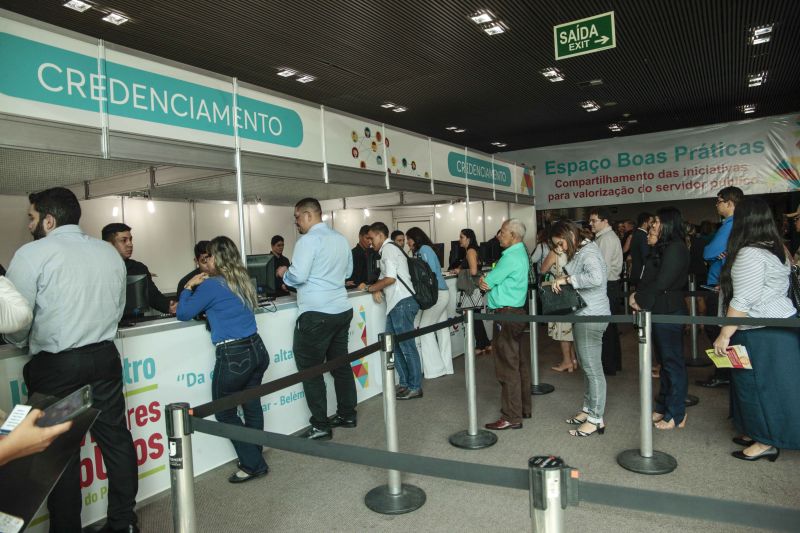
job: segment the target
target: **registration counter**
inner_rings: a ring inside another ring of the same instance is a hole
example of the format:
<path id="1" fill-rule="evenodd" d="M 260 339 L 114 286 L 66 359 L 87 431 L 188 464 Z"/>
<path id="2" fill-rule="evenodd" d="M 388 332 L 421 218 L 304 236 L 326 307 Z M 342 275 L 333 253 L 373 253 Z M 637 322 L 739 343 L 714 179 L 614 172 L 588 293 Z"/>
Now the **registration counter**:
<path id="1" fill-rule="evenodd" d="M 215 352 L 204 322 L 180 322 L 174 319 L 162 319 L 119 330 L 116 343 L 121 354 L 128 421 L 137 453 L 140 483 L 137 500 L 141 501 L 169 488 L 168 449 L 163 407 L 172 402 L 186 402 L 197 405 L 211 401 L 211 375 L 215 361 Z M 274 305 L 259 309 L 255 319 L 270 356 L 270 364 L 265 375 L 265 383 L 297 372 L 291 345 L 298 311 L 294 297 L 278 298 Z M 302 385 L 298 384 L 262 398 L 266 430 L 290 435 L 307 426 L 310 413 L 307 408 Z M 87 434 L 81 450 L 81 479 L 84 502 L 83 524 L 96 522 L 105 516 L 107 487 L 106 474 L 99 449 Z M 377 341 L 385 326 L 385 304 L 376 304 L 368 292 L 353 290 L 348 295 L 353 308 L 348 347 L 351 352 Z M 6 385 L 0 393 L 0 408 L 8 412 L 14 404 L 25 401 L 27 397 L 21 371 L 29 358 L 13 346 L 1 346 L 0 351 L 0 378 Z M 228 440 L 195 432 L 193 436 L 194 472 L 200 474 L 235 459 L 234 449 Z M 352 363 L 359 403 L 382 392 L 380 354 L 376 352 Z M 464 350 L 463 329 L 458 325 L 450 330 L 453 356 L 461 355 Z M 446 278 L 450 294 L 448 317 L 456 316 L 455 276 Z M 336 405 L 331 376 L 326 374 L 329 414 L 333 414 Z M 46 507 L 37 519 L 40 524 L 29 531 L 46 531 Z"/>

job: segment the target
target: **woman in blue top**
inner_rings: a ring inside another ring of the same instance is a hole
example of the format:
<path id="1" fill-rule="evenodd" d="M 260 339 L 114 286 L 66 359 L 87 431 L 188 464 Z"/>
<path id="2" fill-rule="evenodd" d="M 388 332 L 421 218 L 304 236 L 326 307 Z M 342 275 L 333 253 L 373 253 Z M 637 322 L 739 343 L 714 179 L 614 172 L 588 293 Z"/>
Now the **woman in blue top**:
<path id="1" fill-rule="evenodd" d="M 438 258 L 432 247 L 432 243 L 428 236 L 419 227 L 412 227 L 406 233 L 406 242 L 414 255 L 423 259 L 430 267 L 437 279 L 439 292 L 436 304 L 420 313 L 419 327 L 424 327 L 447 320 L 447 308 L 449 300 L 449 292 L 443 276 Z M 428 379 L 439 377 L 446 374 L 453 374 L 453 370 L 450 335 L 450 327 L 420 337 L 421 348 L 420 352 L 424 376 Z"/>
<path id="2" fill-rule="evenodd" d="M 268 353 L 257 331 L 254 313 L 257 303 L 257 297 L 237 247 L 229 237 L 219 236 L 212 240 L 208 251 L 209 255 L 208 264 L 209 274 L 201 273 L 189 280 L 180 294 L 177 315 L 178 320 L 187 321 L 203 312 L 207 315 L 211 333 L 211 340 L 216 346 L 216 359 L 212 382 L 212 399 L 216 400 L 260 385 L 269 363 Z M 262 446 L 232 440 L 239 462 L 239 470 L 228 478 L 230 483 L 241 483 L 267 474 L 269 469 L 262 455 Z M 225 409 L 214 414 L 217 420 L 228 424 L 263 430 L 264 418 L 260 400 L 254 399 L 243 404 L 244 424 L 237 413 L 236 408 Z"/>

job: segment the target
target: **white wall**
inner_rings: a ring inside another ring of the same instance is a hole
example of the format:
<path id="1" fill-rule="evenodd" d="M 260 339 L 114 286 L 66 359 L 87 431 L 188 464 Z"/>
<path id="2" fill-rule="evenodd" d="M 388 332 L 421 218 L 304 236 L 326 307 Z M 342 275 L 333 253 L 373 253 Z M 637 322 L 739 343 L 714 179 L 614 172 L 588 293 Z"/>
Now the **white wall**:
<path id="1" fill-rule="evenodd" d="M 294 207 L 263 205 L 263 212 L 259 211 L 256 206 L 247 205 L 246 218 L 249 222 L 248 242 L 249 248 L 248 253 L 256 254 L 269 253 L 271 249 L 271 240 L 274 235 L 282 235 L 285 245 L 284 254 L 291 259 L 295 243 L 298 237 L 294 221 Z"/>
<path id="2" fill-rule="evenodd" d="M 344 209 L 333 212 L 333 224 L 334 229 L 345 236 L 353 247 L 358 241 L 358 233 L 361 226 L 379 221 L 385 223 L 391 232 L 393 223 L 393 215 L 391 210 L 387 209 L 376 210 L 370 208 L 367 216 L 364 209 Z"/>

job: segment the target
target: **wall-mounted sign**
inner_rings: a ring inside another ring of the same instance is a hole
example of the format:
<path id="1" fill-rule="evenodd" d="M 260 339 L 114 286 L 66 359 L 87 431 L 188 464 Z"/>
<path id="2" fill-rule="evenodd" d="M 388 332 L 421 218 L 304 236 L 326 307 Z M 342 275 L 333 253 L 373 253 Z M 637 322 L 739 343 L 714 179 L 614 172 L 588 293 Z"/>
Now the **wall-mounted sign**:
<path id="1" fill-rule="evenodd" d="M 555 59 L 558 60 L 596 52 L 616 47 L 616 41 L 614 11 L 554 26 L 555 54 Z"/>

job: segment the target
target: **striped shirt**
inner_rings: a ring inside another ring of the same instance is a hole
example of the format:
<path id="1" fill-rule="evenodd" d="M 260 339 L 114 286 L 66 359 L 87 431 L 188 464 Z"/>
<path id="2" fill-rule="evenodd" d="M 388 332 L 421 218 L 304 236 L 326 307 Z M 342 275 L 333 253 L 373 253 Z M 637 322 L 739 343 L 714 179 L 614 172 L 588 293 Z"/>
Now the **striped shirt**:
<path id="1" fill-rule="evenodd" d="M 599 248 L 594 242 L 588 242 L 578 251 L 569 263 L 564 267 L 564 271 L 570 276 L 571 285 L 575 288 L 586 303 L 586 307 L 579 310 L 574 314 L 581 316 L 594 316 L 611 315 L 609 301 L 606 290 L 607 280 L 607 266 Z"/>
<path id="2" fill-rule="evenodd" d="M 730 302 L 730 306 L 752 318 L 787 318 L 796 316 L 797 312 L 792 302 L 788 296 L 790 266 L 788 262 L 781 263 L 777 257 L 769 251 L 761 248 L 751 247 L 745 247 L 739 250 L 731 269 L 733 295 Z M 750 329 L 752 326 L 739 326 L 739 329 Z"/>

